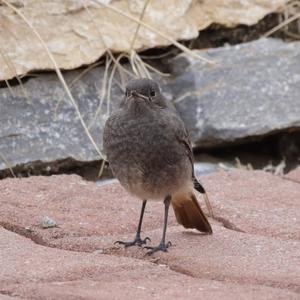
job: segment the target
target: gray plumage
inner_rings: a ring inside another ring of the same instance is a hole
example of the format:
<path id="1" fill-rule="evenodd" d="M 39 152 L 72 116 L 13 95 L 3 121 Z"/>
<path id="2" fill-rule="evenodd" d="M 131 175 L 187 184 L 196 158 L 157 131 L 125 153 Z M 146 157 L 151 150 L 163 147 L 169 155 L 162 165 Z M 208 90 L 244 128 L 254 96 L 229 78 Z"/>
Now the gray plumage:
<path id="1" fill-rule="evenodd" d="M 140 79 L 129 82 L 126 89 L 126 94 L 118 110 L 109 117 L 104 128 L 103 142 L 106 155 L 113 173 L 118 179 L 123 187 L 131 193 L 144 200 L 162 200 L 169 195 L 178 221 L 186 227 L 198 229 L 207 232 L 211 232 L 211 228 L 202 211 L 200 216 L 201 226 L 193 224 L 193 220 L 189 220 L 189 215 L 195 217 L 195 212 L 185 212 L 183 203 L 188 202 L 188 209 L 201 210 L 198 203 L 196 209 L 192 204 L 195 200 L 192 193 L 194 185 L 198 185 L 198 190 L 203 193 L 205 192 L 202 186 L 195 180 L 193 172 L 193 157 L 191 145 L 184 123 L 171 105 L 165 100 L 160 91 L 158 84 L 152 80 L 146 79 Z"/>
<path id="2" fill-rule="evenodd" d="M 156 199 L 164 197 L 168 194 L 172 194 L 181 185 L 186 184 L 192 174 L 192 167 L 187 154 L 187 150 L 185 142 L 189 143 L 184 125 L 180 118 L 172 111 L 168 109 L 165 101 L 161 96 L 157 84 L 152 81 L 144 79 L 145 80 L 134 81 L 129 84 L 127 90 L 135 89 L 140 94 L 145 95 L 149 94 L 148 86 L 154 88 L 156 95 L 155 100 L 149 101 L 137 99 L 124 99 L 120 109 L 116 112 L 107 120 L 104 132 L 104 148 L 113 173 L 127 190 L 141 198 Z"/>

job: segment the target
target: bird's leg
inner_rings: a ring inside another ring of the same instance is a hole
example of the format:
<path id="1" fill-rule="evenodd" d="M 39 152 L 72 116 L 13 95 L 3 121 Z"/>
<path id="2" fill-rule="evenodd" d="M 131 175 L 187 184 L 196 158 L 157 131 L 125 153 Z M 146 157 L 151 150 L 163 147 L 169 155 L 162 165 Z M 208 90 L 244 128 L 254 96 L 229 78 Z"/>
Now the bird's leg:
<path id="1" fill-rule="evenodd" d="M 171 201 L 171 196 L 169 195 L 165 198 L 164 202 L 165 208 L 164 218 L 164 222 L 163 233 L 161 241 L 158 246 L 155 247 L 147 246 L 143 248 L 150 249 L 147 253 L 147 255 L 150 255 L 158 251 L 162 251 L 167 252 L 167 248 L 172 245 L 170 241 L 166 243 L 165 240 L 166 236 L 166 232 L 168 219 L 168 214 L 169 208 Z"/>
<path id="2" fill-rule="evenodd" d="M 151 241 L 150 240 L 149 236 L 142 240 L 141 237 L 141 230 L 144 213 L 147 201 L 148 200 L 143 200 L 143 202 L 141 210 L 140 217 L 137 230 L 136 235 L 134 240 L 129 242 L 123 241 L 116 241 L 115 244 L 120 244 L 125 246 L 126 247 L 137 245 L 140 246 L 144 244 L 146 244 L 147 240 Z"/>

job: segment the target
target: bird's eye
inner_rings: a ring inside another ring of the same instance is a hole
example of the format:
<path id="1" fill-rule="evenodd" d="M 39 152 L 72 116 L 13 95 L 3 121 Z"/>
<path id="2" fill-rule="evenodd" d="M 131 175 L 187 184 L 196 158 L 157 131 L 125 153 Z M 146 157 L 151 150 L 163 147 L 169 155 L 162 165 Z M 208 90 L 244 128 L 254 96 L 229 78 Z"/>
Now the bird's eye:
<path id="1" fill-rule="evenodd" d="M 150 92 L 150 96 L 153 97 L 157 96 L 156 95 L 156 94 L 155 90 L 151 90 Z"/>

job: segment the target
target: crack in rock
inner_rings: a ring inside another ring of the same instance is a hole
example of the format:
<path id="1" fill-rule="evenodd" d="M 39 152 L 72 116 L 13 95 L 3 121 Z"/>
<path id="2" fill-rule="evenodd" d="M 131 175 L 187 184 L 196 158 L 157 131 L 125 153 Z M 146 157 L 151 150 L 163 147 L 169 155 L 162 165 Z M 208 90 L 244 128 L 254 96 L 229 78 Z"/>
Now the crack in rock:
<path id="1" fill-rule="evenodd" d="M 250 284 L 258 286 L 263 286 L 275 288 L 279 288 L 283 290 L 287 290 L 299 293 L 300 291 L 300 286 L 295 284 L 287 283 L 282 283 L 277 281 L 267 280 L 259 280 L 251 278 L 246 278 L 233 276 L 225 278 L 216 274 L 210 276 L 208 273 L 206 277 L 196 276 L 190 271 L 180 266 L 174 265 L 166 259 L 160 257 L 148 260 L 147 256 L 139 257 L 134 254 L 123 251 L 119 251 L 119 248 L 111 247 L 109 248 L 105 248 L 102 254 L 106 255 L 119 256 L 127 258 L 133 258 L 141 261 L 148 262 L 154 264 L 158 266 L 164 265 L 171 270 L 177 273 L 194 278 L 199 279 L 204 279 L 215 280 L 221 282 L 229 282 L 241 284 L 241 285 Z M 49 245 L 37 234 L 34 235 L 29 231 L 22 227 L 4 222 L 0 222 L 0 225 L 7 230 L 15 233 L 31 240 L 38 245 L 45 246 L 51 248 L 60 248 L 53 246 Z M 224 227 L 230 230 L 246 233 L 227 220 L 221 217 L 214 217 L 214 219 L 222 223 Z M 8 291 L 4 290 L 0 290 L 0 294 L 6 295 L 13 296 L 13 292 Z M 84 252 L 86 251 L 74 251 L 76 252 Z M 67 251 L 73 251 L 75 250 L 64 250 Z"/>
<path id="2" fill-rule="evenodd" d="M 193 278 L 200 279 L 206 279 L 213 280 L 221 282 L 226 282 L 237 283 L 241 285 L 246 285 L 250 284 L 252 285 L 269 287 L 283 289 L 281 290 L 286 290 L 299 293 L 300 291 L 300 286 L 295 284 L 287 284 L 276 281 L 266 280 L 260 280 L 254 279 L 254 280 L 250 278 L 246 279 L 238 277 L 233 276 L 225 278 L 223 277 L 214 276 L 202 277 L 196 276 L 191 272 L 181 267 L 177 266 L 168 265 L 168 263 L 164 262 L 171 270 L 184 275 L 189 276 Z"/>
<path id="3" fill-rule="evenodd" d="M 5 222 L 0 222 L 0 226 L 9 231 L 14 233 L 31 240 L 31 241 L 37 245 L 50 248 L 58 249 L 66 251 L 81 253 L 91 253 L 94 251 L 86 251 L 70 249 L 66 249 L 62 247 L 57 247 L 56 245 L 52 245 L 45 241 L 42 236 L 41 236 L 37 233 L 20 226 L 14 224 L 10 224 Z"/>
<path id="4" fill-rule="evenodd" d="M 0 226 L 7 230 L 15 233 L 19 235 L 29 239 L 36 244 L 43 246 L 51 247 L 43 240 L 43 238 L 36 233 L 33 233 L 32 231 L 20 226 L 13 224 L 12 224 L 5 222 L 0 222 Z"/>
<path id="5" fill-rule="evenodd" d="M 8 296 L 13 298 L 18 297 L 20 296 L 16 295 L 14 291 L 8 290 L 3 290 L 5 289 L 1 290 L 0 291 L 0 297 L 1 295 L 6 296 Z M 20 298 L 18 299 L 22 299 L 24 298 Z"/>
<path id="6" fill-rule="evenodd" d="M 183 267 L 177 265 L 173 265 L 172 262 L 168 262 L 168 260 L 161 257 L 157 257 L 151 260 L 147 259 L 147 256 L 139 257 L 127 252 L 121 251 L 117 249 L 110 249 L 112 248 L 106 250 L 113 250 L 111 251 L 106 251 L 102 254 L 109 255 L 118 256 L 127 258 L 131 258 L 152 263 L 160 267 L 162 265 L 179 274 L 187 276 L 196 279 L 202 279 L 218 281 L 218 282 L 233 283 L 241 285 L 247 285 L 251 284 L 251 285 L 268 287 L 300 293 L 300 286 L 295 284 L 290 284 L 282 283 L 277 281 L 265 280 L 260 280 L 249 278 L 244 278 L 233 276 L 224 278 L 220 276 L 209 276 L 209 275 L 201 277 L 202 276 L 195 276 L 192 272 L 188 270 Z"/>

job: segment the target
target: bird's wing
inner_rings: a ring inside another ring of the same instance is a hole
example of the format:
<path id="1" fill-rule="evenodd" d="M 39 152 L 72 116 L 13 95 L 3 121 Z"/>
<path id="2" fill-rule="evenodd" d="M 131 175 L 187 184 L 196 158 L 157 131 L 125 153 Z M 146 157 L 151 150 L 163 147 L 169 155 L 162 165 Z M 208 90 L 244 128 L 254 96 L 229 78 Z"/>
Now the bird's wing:
<path id="1" fill-rule="evenodd" d="M 187 155 L 191 163 L 192 169 L 192 176 L 194 179 L 194 158 L 193 154 L 192 147 L 189 135 L 184 123 L 181 119 L 177 114 L 174 114 L 173 117 L 174 118 L 172 123 L 175 124 L 174 129 L 174 133 L 175 137 L 179 143 L 183 145 L 185 149 Z"/>
<path id="2" fill-rule="evenodd" d="M 194 188 L 200 193 L 204 195 L 205 202 L 210 216 L 213 216 L 213 211 L 208 197 L 206 192 L 204 188 L 201 184 L 196 178 L 194 174 L 194 159 L 191 142 L 186 128 L 184 123 L 181 119 L 177 114 L 174 114 L 174 118 L 176 118 L 173 123 L 177 124 L 174 127 L 175 132 L 175 136 L 179 143 L 183 144 L 185 148 L 186 152 L 187 155 L 191 163 L 192 169 L 192 177 Z"/>

